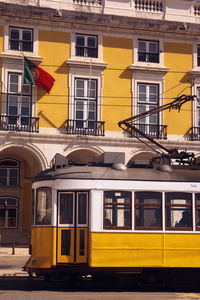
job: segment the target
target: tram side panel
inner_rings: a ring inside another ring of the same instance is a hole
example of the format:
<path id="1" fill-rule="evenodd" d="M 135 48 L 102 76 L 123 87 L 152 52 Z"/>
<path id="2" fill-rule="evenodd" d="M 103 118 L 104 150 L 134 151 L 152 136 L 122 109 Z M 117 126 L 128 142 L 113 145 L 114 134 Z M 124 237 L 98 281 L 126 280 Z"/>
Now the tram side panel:
<path id="1" fill-rule="evenodd" d="M 46 227 L 41 227 L 37 226 L 32 228 L 32 251 L 31 256 L 27 263 L 26 263 L 25 267 L 35 272 L 44 270 L 45 271 L 50 270 L 51 267 L 56 265 L 56 228 L 52 226 Z"/>
<path id="2" fill-rule="evenodd" d="M 103 191 L 91 191 L 90 212 L 90 228 L 89 265 L 92 267 L 200 267 L 200 236 L 198 232 L 157 232 L 148 231 L 140 232 L 132 230 L 128 231 L 121 230 L 103 230 L 103 220 L 104 216 L 103 209 Z"/>

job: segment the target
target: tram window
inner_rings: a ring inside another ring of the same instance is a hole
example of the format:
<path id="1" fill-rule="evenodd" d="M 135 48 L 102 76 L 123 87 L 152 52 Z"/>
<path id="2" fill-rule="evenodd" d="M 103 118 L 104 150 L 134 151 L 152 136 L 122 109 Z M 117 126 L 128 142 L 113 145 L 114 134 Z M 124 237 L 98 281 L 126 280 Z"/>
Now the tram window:
<path id="1" fill-rule="evenodd" d="M 140 230 L 144 229 L 155 230 L 161 230 L 162 228 L 162 211 L 161 207 L 162 201 L 162 194 L 157 192 L 136 192 L 135 195 L 135 228 Z"/>
<path id="2" fill-rule="evenodd" d="M 195 194 L 195 218 L 196 230 L 200 230 L 200 194 L 198 193 L 199 194 Z"/>
<path id="3" fill-rule="evenodd" d="M 104 229 L 131 229 L 131 213 L 132 197 L 130 192 L 122 192 L 106 191 L 108 192 L 104 192 Z"/>
<path id="4" fill-rule="evenodd" d="M 79 193 L 78 194 L 78 224 L 84 225 L 82 224 L 87 224 L 87 195 L 89 194 L 85 193 L 81 193 L 83 192 Z"/>
<path id="5" fill-rule="evenodd" d="M 51 225 L 52 206 L 51 188 L 41 188 L 37 190 L 36 199 L 36 207 L 35 224 L 38 225 Z"/>
<path id="6" fill-rule="evenodd" d="M 59 215 L 60 215 L 59 222 L 61 224 L 73 224 L 73 215 L 74 215 L 73 211 L 74 193 L 60 193 L 60 195 L 59 202 L 60 200 L 59 208 L 60 206 Z"/>
<path id="7" fill-rule="evenodd" d="M 172 193 L 166 193 L 165 200 L 166 198 L 166 229 L 173 230 L 192 230 L 192 194 L 188 193 L 181 193 L 176 192 Z"/>

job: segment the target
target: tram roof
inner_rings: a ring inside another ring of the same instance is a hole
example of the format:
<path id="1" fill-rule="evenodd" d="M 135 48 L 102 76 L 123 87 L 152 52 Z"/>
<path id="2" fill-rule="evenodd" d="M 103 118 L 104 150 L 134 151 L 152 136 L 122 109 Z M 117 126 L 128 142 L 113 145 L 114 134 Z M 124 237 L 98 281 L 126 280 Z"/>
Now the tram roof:
<path id="1" fill-rule="evenodd" d="M 91 165 L 73 166 L 74 165 L 54 170 L 50 169 L 44 171 L 40 173 L 35 177 L 34 181 L 48 180 L 63 179 L 69 179 L 92 180 L 96 179 L 101 180 L 113 180 L 148 181 L 160 181 L 183 182 L 200 182 L 200 168 L 193 169 L 190 167 L 181 166 L 179 167 L 173 167 L 170 172 L 168 169 L 164 171 L 160 169 L 139 167 L 128 167 L 121 170 L 117 169 L 112 166 L 101 166 L 97 165 L 89 166 Z"/>

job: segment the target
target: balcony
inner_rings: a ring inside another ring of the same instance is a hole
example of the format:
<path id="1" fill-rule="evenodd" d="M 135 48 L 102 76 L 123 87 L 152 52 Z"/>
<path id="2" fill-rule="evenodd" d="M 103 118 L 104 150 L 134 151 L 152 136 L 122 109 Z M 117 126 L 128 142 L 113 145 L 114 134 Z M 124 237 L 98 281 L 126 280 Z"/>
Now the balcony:
<path id="1" fill-rule="evenodd" d="M 99 121 L 90 121 L 76 120 L 68 119 L 67 121 L 66 119 L 65 130 L 66 128 L 65 132 L 66 134 L 79 135 L 98 136 L 104 136 L 104 131 L 105 133 L 104 126 L 105 122 Z"/>
<path id="2" fill-rule="evenodd" d="M 134 126 L 144 133 L 150 137 L 154 139 L 167 139 L 167 127 L 166 125 L 148 124 L 134 124 Z M 143 138 L 143 136 L 136 132 L 132 131 L 131 137 L 134 137 Z"/>
<path id="3" fill-rule="evenodd" d="M 102 0 L 73 0 L 73 3 L 76 4 L 84 5 L 93 6 L 101 6 L 102 4 Z"/>
<path id="4" fill-rule="evenodd" d="M 0 130 L 7 131 L 13 131 L 30 132 L 34 132 L 38 133 L 39 131 L 39 118 L 31 117 L 14 116 L 8 115 L 0 115 Z"/>
<path id="5" fill-rule="evenodd" d="M 194 141 L 200 141 L 200 127 L 191 127 L 187 134 L 189 136 L 189 140 Z"/>
<path id="6" fill-rule="evenodd" d="M 147 0 L 143 1 L 145 0 L 135 0 L 135 10 L 138 11 L 155 12 L 159 12 L 159 13 L 163 12 L 163 5 L 162 1 L 156 0 L 158 1 Z"/>

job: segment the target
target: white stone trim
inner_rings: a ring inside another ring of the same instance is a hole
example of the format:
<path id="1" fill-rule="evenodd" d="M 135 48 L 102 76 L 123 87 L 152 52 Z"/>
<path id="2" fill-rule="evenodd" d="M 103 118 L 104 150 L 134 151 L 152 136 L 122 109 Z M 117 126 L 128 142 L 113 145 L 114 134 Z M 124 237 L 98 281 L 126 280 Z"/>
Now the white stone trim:
<path id="1" fill-rule="evenodd" d="M 71 58 L 73 61 L 89 63 L 92 61 L 94 63 L 99 63 L 103 62 L 103 37 L 102 33 L 95 31 L 88 30 L 84 30 L 81 28 L 82 29 L 73 30 L 71 33 L 71 37 L 70 52 Z M 75 53 L 75 46 L 76 34 L 88 35 L 97 36 L 98 46 L 98 56 L 97 58 L 91 57 L 86 57 L 76 56 Z"/>
<path id="2" fill-rule="evenodd" d="M 146 36 L 141 36 L 141 35 L 139 36 L 134 36 L 133 39 L 133 64 L 134 66 L 150 68 L 163 68 L 164 66 L 164 41 L 158 37 L 156 39 L 155 37 L 150 35 Z M 149 41 L 154 41 L 159 43 L 159 63 L 143 62 L 138 61 L 138 42 L 139 38 L 141 40 L 143 39 Z"/>
<path id="3" fill-rule="evenodd" d="M 12 23 L 12 22 L 10 23 L 5 25 L 4 28 L 4 52 L 8 54 L 8 53 L 16 55 L 21 54 L 23 53 L 25 56 L 29 56 L 34 55 L 32 56 L 37 56 L 38 52 L 38 31 L 36 28 L 36 27 L 28 25 L 27 23 Z M 9 50 L 9 46 L 8 48 L 9 42 L 9 27 L 13 27 L 20 28 L 24 29 L 25 28 L 33 30 L 33 52 L 25 52 L 14 50 Z"/>

